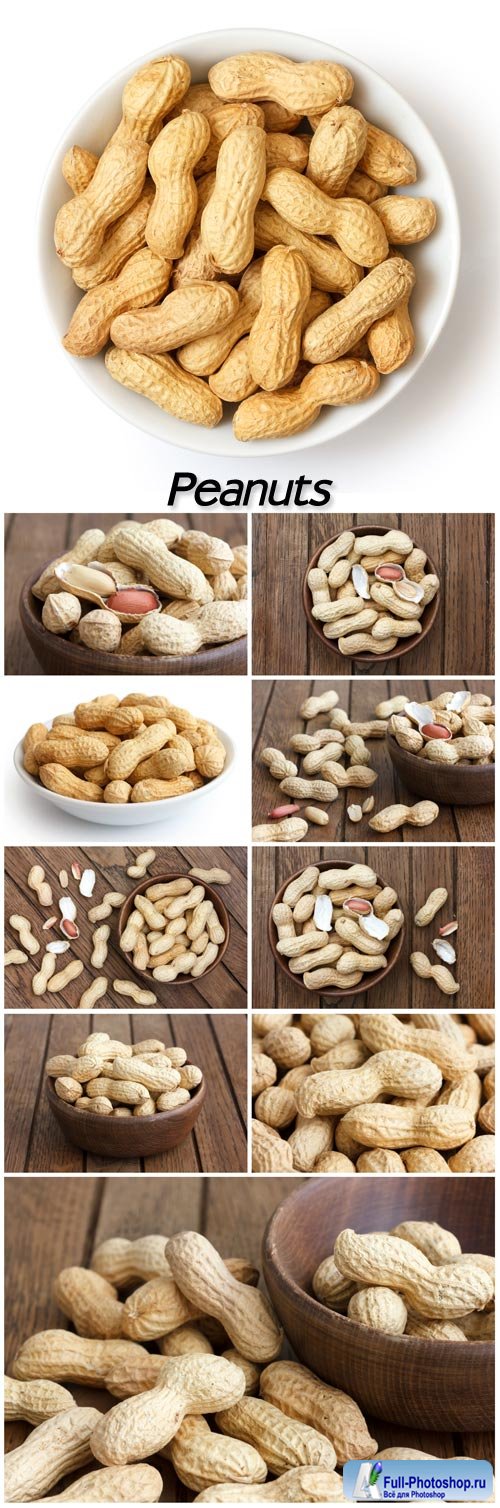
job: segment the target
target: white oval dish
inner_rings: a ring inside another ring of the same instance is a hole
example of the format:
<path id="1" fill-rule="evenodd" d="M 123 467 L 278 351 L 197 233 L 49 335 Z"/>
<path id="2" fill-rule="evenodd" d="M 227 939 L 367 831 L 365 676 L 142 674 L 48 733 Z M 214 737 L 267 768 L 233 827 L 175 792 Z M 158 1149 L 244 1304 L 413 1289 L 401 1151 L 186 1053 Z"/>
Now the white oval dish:
<path id="1" fill-rule="evenodd" d="M 273 51 L 300 61 L 318 58 L 341 62 L 354 74 L 355 86 L 352 102 L 372 121 L 405 141 L 417 159 L 418 183 L 403 191 L 433 198 L 439 215 L 435 232 L 421 244 L 400 249 L 416 265 L 417 281 L 410 305 L 416 333 L 415 355 L 398 371 L 382 379 L 377 392 L 366 402 L 337 409 L 324 407 L 313 427 L 297 435 L 243 444 L 235 439 L 231 426 L 233 408 L 226 405 L 224 418 L 214 430 L 181 423 L 146 399 L 116 384 L 107 372 L 102 355 L 79 361 L 61 349 L 62 356 L 105 404 L 138 429 L 179 448 L 210 454 L 248 457 L 303 450 L 335 439 L 377 413 L 407 385 L 432 349 L 446 321 L 454 297 L 460 259 L 460 231 L 457 205 L 451 178 L 437 143 L 417 113 L 387 81 L 357 58 L 323 42 L 288 32 L 258 29 L 230 29 L 161 43 L 155 50 L 129 63 L 90 98 L 67 128 L 55 152 L 42 189 L 38 221 L 38 237 L 41 278 L 49 315 L 58 343 L 62 339 L 81 294 L 73 282 L 70 271 L 59 262 L 54 249 L 53 230 L 57 210 L 69 196 L 60 168 L 65 151 L 75 143 L 100 153 L 119 121 L 121 95 L 125 82 L 147 59 L 171 53 L 183 55 L 191 66 L 193 83 L 205 79 L 209 67 L 224 56 L 247 51 Z"/>
<path id="2" fill-rule="evenodd" d="M 170 813 L 177 812 L 180 806 L 201 799 L 225 780 L 234 761 L 235 751 L 231 738 L 222 730 L 215 728 L 216 735 L 224 745 L 228 757 L 222 774 L 191 792 L 160 801 L 117 804 L 81 801 L 59 794 L 48 789 L 25 770 L 23 763 L 23 747 L 22 740 L 17 746 L 14 753 L 14 764 L 17 772 L 32 791 L 74 817 L 108 826 L 135 827 L 155 822 L 159 825 L 168 820 Z M 53 723 L 49 722 L 46 727 L 51 728 Z"/>

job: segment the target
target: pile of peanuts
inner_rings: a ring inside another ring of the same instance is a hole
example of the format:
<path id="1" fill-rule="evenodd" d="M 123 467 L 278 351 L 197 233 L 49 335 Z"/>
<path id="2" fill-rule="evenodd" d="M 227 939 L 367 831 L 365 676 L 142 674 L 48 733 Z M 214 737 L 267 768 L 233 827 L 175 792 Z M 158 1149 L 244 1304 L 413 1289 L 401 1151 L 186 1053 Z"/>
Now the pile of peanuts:
<path id="1" fill-rule="evenodd" d="M 212 725 L 183 708 L 172 705 L 166 698 L 137 692 L 121 698 L 113 694 L 106 694 L 77 705 L 73 712 L 60 714 L 53 719 L 50 729 L 38 722 L 30 726 L 23 741 L 24 768 L 52 792 L 81 801 L 120 804 L 166 800 L 191 792 L 218 777 L 223 771 L 226 759 L 226 749 Z"/>
<path id="2" fill-rule="evenodd" d="M 163 982 L 173 982 L 181 973 L 197 980 L 215 963 L 226 935 L 212 901 L 206 894 L 204 885 L 186 876 L 149 885 L 143 894 L 136 895 L 133 908 L 120 938 L 120 948 L 127 954 L 131 954 L 135 967 L 144 971 L 151 970 L 154 979 Z M 213 870 L 202 873 L 214 883 L 229 883 L 230 877 L 226 871 Z"/>
<path id="3" fill-rule="evenodd" d="M 203 1075 L 199 1067 L 187 1063 L 187 1053 L 182 1047 L 166 1047 L 159 1039 L 147 1039 L 132 1045 L 112 1040 L 107 1032 L 91 1033 L 78 1047 L 76 1055 L 60 1054 L 49 1059 L 45 1066 L 46 1073 L 53 1079 L 56 1096 L 80 1111 L 115 1117 L 149 1117 L 158 1112 L 171 1110 L 189 1102 L 192 1093 L 202 1082 Z"/>
<path id="4" fill-rule="evenodd" d="M 259 1271 L 246 1259 L 222 1259 L 215 1247 L 196 1231 L 180 1231 L 169 1240 L 160 1235 L 145 1235 L 134 1241 L 116 1236 L 95 1249 L 89 1269 L 72 1266 L 60 1272 L 53 1286 L 53 1298 L 75 1330 L 58 1329 L 35 1334 L 21 1345 L 6 1383 L 6 1406 L 9 1419 L 26 1419 L 39 1427 L 6 1459 L 6 1497 L 15 1502 L 45 1495 L 66 1472 L 93 1465 L 96 1469 L 73 1486 L 76 1500 L 157 1501 L 163 1486 L 160 1474 L 146 1462 L 156 1453 L 168 1459 L 182 1484 L 205 1500 L 341 1501 L 342 1485 L 336 1467 L 352 1457 L 361 1458 L 377 1449 L 360 1409 L 348 1395 L 329 1387 L 300 1365 L 279 1359 L 284 1334 L 267 1297 L 258 1289 Z M 107 1390 L 115 1404 L 107 1413 L 76 1407 L 67 1383 Z M 137 1484 L 150 1490 L 140 1497 Z"/>
<path id="5" fill-rule="evenodd" d="M 403 926 L 404 920 L 395 889 L 379 884 L 374 870 L 362 863 L 345 868 L 324 870 L 310 865 L 288 884 L 281 900 L 273 906 L 272 917 L 278 938 L 276 951 L 286 960 L 292 976 L 300 976 L 307 990 L 321 991 L 333 987 L 346 993 L 361 982 L 364 974 L 376 974 L 379 978 L 387 964 L 386 951 Z"/>
<path id="6" fill-rule="evenodd" d="M 432 762 L 446 765 L 465 764 L 484 765 L 495 761 L 495 708 L 488 694 L 464 691 L 455 693 L 445 692 L 423 704 L 412 703 L 403 693 L 376 707 L 376 717 L 387 719 L 387 733 L 393 736 L 401 748 Z"/>
<path id="7" fill-rule="evenodd" d="M 276 806 L 267 814 L 270 821 L 252 827 L 252 839 L 256 842 L 299 842 L 307 835 L 309 824 L 324 825 L 328 824 L 328 815 L 324 808 L 338 798 L 340 788 L 367 789 L 377 781 L 377 773 L 370 768 L 372 755 L 364 740 L 386 737 L 387 723 L 383 717 L 360 723 L 353 723 L 346 712 L 338 707 L 339 695 L 334 690 L 308 697 L 299 709 L 306 724 L 326 714 L 329 724 L 311 733 L 295 733 L 288 739 L 292 752 L 303 758 L 303 774 L 299 775 L 297 764 L 278 749 L 271 747 L 262 750 L 261 758 L 283 793 L 296 799 L 293 804 Z M 432 824 L 440 814 L 436 802 L 421 800 L 411 807 L 401 804 L 385 808 L 369 819 L 369 826 L 376 831 L 385 833 L 406 825 L 422 827 Z M 358 823 L 374 809 L 374 796 L 368 796 L 361 803 L 348 801 L 346 810 L 350 823 Z M 299 817 L 300 801 L 320 803 L 306 806 Z"/>
<path id="8" fill-rule="evenodd" d="M 495 1258 L 482 1253 L 463 1253 L 456 1235 L 433 1222 L 408 1220 L 399 1223 L 388 1232 L 361 1234 L 349 1229 L 342 1230 L 336 1240 L 333 1254 L 325 1258 L 314 1273 L 312 1287 L 315 1298 L 330 1309 L 343 1314 L 358 1325 L 393 1336 L 403 1335 L 421 1339 L 471 1343 L 494 1339 Z"/>
<path id="9" fill-rule="evenodd" d="M 202 647 L 226 643 L 247 635 L 247 545 L 232 548 L 222 539 L 188 528 L 166 518 L 147 523 L 123 521 L 106 533 L 99 529 L 86 529 L 68 552 L 49 563 L 31 588 L 34 597 L 43 603 L 41 622 L 50 634 L 69 637 L 72 642 L 90 649 L 125 656 L 151 655 L 156 656 L 195 655 Z"/>
<path id="10" fill-rule="evenodd" d="M 437 575 L 426 573 L 427 557 L 408 535 L 392 528 L 387 533 L 357 536 L 351 531 L 345 531 L 325 546 L 315 567 L 309 571 L 307 580 L 312 600 L 312 615 L 323 627 L 324 638 L 334 642 L 341 655 L 355 657 L 360 654 L 384 655 L 397 648 L 398 641 L 421 634 L 420 619 L 425 608 L 436 596 L 440 584 Z"/>
<path id="11" fill-rule="evenodd" d="M 181 1231 L 167 1241 L 163 1235 L 108 1239 L 94 1251 L 90 1268 L 72 1266 L 60 1272 L 53 1286 L 53 1298 L 75 1331 L 61 1328 L 34 1334 L 21 1345 L 5 1383 L 6 1419 L 25 1420 L 35 1427 L 23 1444 L 6 1456 L 5 1495 L 10 1502 L 45 1497 L 67 1473 L 94 1467 L 57 1497 L 77 1501 L 157 1502 L 163 1490 L 162 1476 L 149 1460 L 156 1454 L 170 1462 L 179 1481 L 201 1502 L 343 1502 L 341 1466 L 352 1459 L 429 1456 L 404 1444 L 379 1451 L 360 1408 L 350 1395 L 323 1382 L 302 1364 L 280 1358 L 284 1334 L 268 1299 L 258 1288 L 259 1270 L 245 1259 L 223 1259 L 208 1239 L 194 1231 Z M 490 1331 L 492 1282 L 487 1259 L 475 1258 L 462 1276 L 472 1312 L 459 1318 L 470 1336 L 472 1321 Z M 413 1273 L 425 1274 L 425 1292 L 432 1292 L 435 1270 L 419 1252 L 416 1239 L 407 1254 L 405 1292 L 419 1320 Z M 107 1412 L 76 1405 L 67 1384 L 106 1390 L 118 1402 Z M 365 1244 L 380 1238 L 348 1235 L 359 1243 L 360 1252 L 345 1251 L 366 1272 Z M 401 1245 L 415 1222 L 406 1223 L 395 1236 L 381 1238 Z M 338 1285 L 355 1290 L 338 1271 Z M 364 1284 L 377 1282 L 374 1266 Z M 440 1227 L 419 1225 L 434 1234 Z"/>
<path id="12" fill-rule="evenodd" d="M 494 1015 L 486 1012 L 462 1016 L 434 1013 L 412 1014 L 411 1018 L 390 1014 L 294 1014 L 270 1012 L 253 1012 L 252 1092 L 255 1100 L 252 1127 L 252 1166 L 256 1173 L 286 1172 L 351 1174 L 460 1173 L 494 1173 L 495 1121 Z"/>
<path id="13" fill-rule="evenodd" d="M 223 401 L 238 404 L 232 426 L 240 441 L 301 432 L 317 420 L 323 407 L 360 402 L 374 394 L 382 375 L 395 371 L 414 353 L 415 337 L 408 306 L 415 281 L 414 266 L 396 250 L 426 238 L 434 229 L 437 214 L 431 199 L 390 192 L 415 183 L 418 169 L 410 149 L 349 105 L 355 82 L 345 66 L 320 60 L 300 64 L 269 52 L 250 52 L 216 62 L 205 82 L 192 84 L 188 62 L 175 56 L 150 60 L 126 84 L 122 98 L 122 118 L 100 156 L 76 144 L 64 157 L 61 170 L 73 196 L 60 208 L 55 221 L 55 251 L 83 293 L 64 338 L 64 348 L 77 357 L 93 357 L 106 348 L 105 365 L 111 378 L 181 420 L 214 428 L 223 417 Z"/>

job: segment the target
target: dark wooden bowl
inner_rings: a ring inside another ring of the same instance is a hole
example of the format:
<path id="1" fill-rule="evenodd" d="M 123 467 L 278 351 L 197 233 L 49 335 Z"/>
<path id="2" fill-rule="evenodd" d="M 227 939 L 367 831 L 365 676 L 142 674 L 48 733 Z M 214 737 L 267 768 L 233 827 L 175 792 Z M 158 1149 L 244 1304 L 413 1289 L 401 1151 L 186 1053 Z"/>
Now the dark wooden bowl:
<path id="1" fill-rule="evenodd" d="M 132 668 L 134 674 L 151 676 L 202 674 L 215 675 L 244 675 L 247 671 L 247 637 L 226 644 L 203 648 L 194 655 L 165 656 L 143 655 L 130 656 L 93 650 L 47 631 L 42 622 L 43 603 L 34 597 L 31 588 L 49 561 L 31 574 L 22 587 L 19 600 L 19 613 L 22 626 L 35 656 L 45 674 L 66 675 L 129 675 Z"/>
<path id="2" fill-rule="evenodd" d="M 177 871 L 146 877 L 129 893 L 120 911 L 118 921 L 118 933 L 120 938 L 135 904 L 136 896 L 144 893 L 151 886 L 177 879 L 188 877 L 186 872 L 182 874 Z M 228 911 L 222 899 L 215 889 L 204 882 L 194 879 L 193 883 L 204 883 L 206 897 L 212 901 L 219 920 L 225 931 L 225 942 L 220 945 L 217 959 L 205 970 L 204 978 L 218 966 L 225 954 L 229 943 L 230 931 L 230 923 Z M 154 988 L 162 988 L 162 982 L 154 979 L 152 969 L 140 970 L 133 963 L 132 954 L 122 955 L 127 958 L 130 966 L 142 980 L 151 982 Z M 167 988 L 194 983 L 190 975 L 180 975 L 176 980 L 172 981 Z"/>
<path id="3" fill-rule="evenodd" d="M 199 1116 L 206 1094 L 206 1083 L 204 1078 L 191 1095 L 189 1102 L 172 1110 L 157 1112 L 153 1116 L 116 1118 L 87 1111 L 78 1112 L 73 1106 L 61 1100 L 56 1094 L 51 1079 L 46 1080 L 46 1090 L 50 1108 L 67 1140 L 84 1151 L 107 1158 L 112 1157 L 123 1160 L 144 1157 L 170 1150 L 184 1141 L 191 1132 Z"/>
<path id="4" fill-rule="evenodd" d="M 393 734 L 387 733 L 387 744 L 390 758 L 400 778 L 412 792 L 435 801 L 440 805 L 461 806 L 475 806 L 493 803 L 495 790 L 495 764 L 481 765 L 454 765 L 450 766 L 435 764 L 399 746 Z"/>
<path id="5" fill-rule="evenodd" d="M 417 645 L 421 643 L 432 627 L 438 611 L 440 594 L 440 588 L 433 599 L 424 609 L 421 619 L 421 633 L 406 639 L 401 639 L 394 650 L 375 655 L 365 651 L 352 657 L 356 662 L 372 665 L 398 659 L 407 654 Z M 302 598 L 304 610 L 310 627 L 322 644 L 335 655 L 337 659 L 345 663 L 346 659 L 339 651 L 335 641 L 325 638 L 322 625 L 312 615 L 312 597 L 307 581 L 310 570 L 317 566 L 319 558 L 325 548 L 339 538 L 342 531 L 339 531 L 321 544 L 309 561 L 303 580 L 302 589 Z M 372 525 L 354 526 L 349 530 L 355 535 L 371 534 L 382 535 L 388 533 L 387 527 Z M 427 555 L 427 566 L 430 574 L 438 575 L 434 562 Z"/>
<path id="6" fill-rule="evenodd" d="M 434 1220 L 456 1233 L 464 1251 L 492 1252 L 494 1224 L 494 1179 L 466 1179 L 375 1177 L 360 1179 L 307 1180 L 277 1208 L 268 1224 L 263 1241 L 263 1266 L 270 1297 L 299 1360 L 327 1382 L 351 1394 L 364 1411 L 387 1421 L 422 1429 L 470 1432 L 494 1427 L 494 1348 L 492 1343 L 454 1343 L 385 1335 L 359 1325 L 318 1303 L 312 1295 L 311 1281 L 319 1262 L 332 1253 L 335 1240 L 341 1229 L 352 1228 L 361 1233 L 389 1229 L 404 1219 Z"/>
<path id="7" fill-rule="evenodd" d="M 405 929 L 405 921 L 399 933 L 390 943 L 386 954 L 387 966 L 371 974 L 367 972 L 359 984 L 346 990 L 342 990 L 333 986 L 319 991 L 320 994 L 333 1000 L 342 999 L 364 993 L 385 979 L 396 965 L 401 952 Z M 306 990 L 307 996 L 313 999 L 315 992 L 304 987 L 301 974 L 290 973 L 287 959 L 278 952 L 276 928 L 272 918 L 272 912 L 275 905 L 282 901 L 284 893 L 289 884 L 302 873 L 304 865 L 286 879 L 274 897 L 268 916 L 268 937 L 275 960 L 289 979 Z M 334 860 L 319 860 L 316 866 L 320 871 L 335 868 L 350 868 L 352 860 Z M 383 887 L 388 883 L 377 875 L 377 883 Z"/>

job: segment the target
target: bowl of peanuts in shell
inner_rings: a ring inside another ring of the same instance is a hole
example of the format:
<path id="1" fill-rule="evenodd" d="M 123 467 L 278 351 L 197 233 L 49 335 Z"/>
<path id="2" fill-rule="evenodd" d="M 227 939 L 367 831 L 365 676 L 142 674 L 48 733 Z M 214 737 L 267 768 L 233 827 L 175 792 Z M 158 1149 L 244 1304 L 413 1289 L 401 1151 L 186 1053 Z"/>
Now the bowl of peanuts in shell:
<path id="1" fill-rule="evenodd" d="M 190 882 L 192 893 L 203 890 L 203 895 L 196 893 L 193 906 L 210 902 L 213 908 L 215 928 L 213 935 L 217 939 L 216 948 L 216 955 L 203 971 L 204 976 L 211 972 L 222 960 L 228 948 L 230 936 L 230 925 L 229 914 L 222 898 L 216 889 L 205 881 L 201 887 L 196 880 Z M 175 871 L 143 879 L 128 895 L 121 909 L 118 920 L 118 932 L 121 946 L 124 932 L 131 917 L 136 909 L 137 896 L 147 897 L 147 892 L 152 889 L 158 894 L 158 888 L 182 881 L 187 887 L 188 879 L 185 873 Z M 161 965 L 161 956 L 151 955 L 145 968 L 141 968 L 134 960 L 134 949 L 126 954 L 130 965 L 143 980 L 154 980 L 154 988 L 162 982 L 154 973 L 155 968 Z M 190 972 L 178 974 L 175 979 L 167 982 L 171 984 L 195 984 Z M 210 937 L 205 928 L 201 936 L 205 943 L 205 951 L 211 941 Z M 192 916 L 192 909 L 186 906 L 188 927 Z M 178 937 L 179 947 L 183 940 L 184 930 Z M 189 891 L 184 900 L 191 900 L 191 895 Z M 178 909 L 178 915 L 185 915 Z M 224 935 L 221 941 L 221 931 Z"/>
<path id="2" fill-rule="evenodd" d="M 238 28 L 179 39 L 130 64 L 94 94 L 63 134 L 44 183 L 39 220 L 39 250 L 42 281 L 52 327 L 72 366 L 103 402 L 144 432 L 183 448 L 221 455 L 240 455 L 245 441 L 253 454 L 286 453 L 329 441 L 383 408 L 414 376 L 440 335 L 452 303 L 458 274 L 460 235 L 455 193 L 446 165 L 426 125 L 395 88 L 362 62 L 323 42 L 281 31 Z M 176 241 L 165 238 L 171 162 L 183 167 L 181 210 Z M 333 110 L 334 161 L 340 149 L 344 174 L 322 170 Z M 341 342 L 328 329 L 344 303 L 349 327 Z M 286 313 L 292 337 L 274 365 Z M 248 164 L 245 187 L 235 188 L 241 157 Z M 107 192 L 110 175 L 119 186 L 111 206 Z M 162 320 L 176 315 L 165 336 Z"/>
<path id="3" fill-rule="evenodd" d="M 21 624 L 32 649 L 45 674 L 128 674 L 131 666 L 138 674 L 207 673 L 245 673 L 247 664 L 247 546 L 242 542 L 232 548 L 223 537 L 185 526 L 190 520 L 164 518 L 132 522 L 124 518 L 107 531 L 89 528 L 76 538 L 66 553 L 47 562 L 29 575 L 20 592 L 19 607 Z"/>
<path id="4" fill-rule="evenodd" d="M 467 1329 L 473 1312 L 491 1338 L 491 1251 L 494 1193 L 483 1178 L 468 1186 L 467 1200 L 458 1184 L 431 1177 L 416 1179 L 374 1177 L 343 1180 L 340 1189 L 322 1179 L 308 1179 L 278 1206 L 267 1227 L 263 1243 L 263 1271 L 271 1301 L 299 1360 L 329 1384 L 353 1396 L 364 1412 L 379 1419 L 415 1428 L 468 1431 L 490 1429 L 494 1415 L 494 1340 L 473 1340 L 461 1333 L 461 1317 Z M 400 1319 L 376 1319 L 375 1313 L 358 1314 L 359 1289 L 389 1301 L 387 1311 L 400 1311 Z M 474 1272 L 466 1322 L 463 1302 L 448 1302 L 456 1274 L 460 1290 L 464 1274 Z M 368 1265 L 354 1278 L 353 1251 Z M 264 1395 L 275 1402 L 270 1386 Z M 471 1254 L 479 1252 L 477 1267 Z"/>
<path id="5" fill-rule="evenodd" d="M 200 799 L 226 779 L 235 759 L 235 746 L 230 736 L 210 723 L 203 733 L 203 720 L 160 697 L 149 697 L 138 691 L 121 700 L 114 694 L 100 696 L 92 701 L 78 704 L 73 713 L 59 715 L 52 721 L 32 724 L 14 750 L 14 765 L 17 773 L 33 793 L 77 818 L 105 825 L 135 827 L 147 823 L 161 823 L 182 804 Z M 214 750 L 213 772 L 204 776 L 194 764 L 184 743 L 197 738 L 197 727 L 202 741 L 197 755 L 192 744 L 195 763 L 207 769 L 210 750 Z M 132 718 L 137 709 L 143 710 L 144 727 L 132 725 Z M 108 768 L 111 758 L 128 759 L 128 773 L 116 764 Z M 180 762 L 191 772 L 182 775 L 173 773 L 173 765 Z M 110 721 L 123 732 L 111 734 Z M 131 718 L 124 733 L 122 718 Z M 180 732 L 181 725 L 190 737 L 184 740 Z M 165 763 L 167 754 L 170 760 L 168 778 Z M 161 769 L 157 762 L 161 753 Z"/>
<path id="6" fill-rule="evenodd" d="M 356 948 L 355 935 L 357 933 L 366 949 L 369 964 L 368 947 L 375 954 L 377 948 L 381 958 L 381 967 L 371 973 L 363 954 L 357 954 L 362 968 L 356 974 L 356 982 L 352 984 L 347 976 L 345 985 L 341 985 L 340 974 L 336 983 L 326 981 L 327 973 L 333 976 L 338 971 L 332 964 L 322 967 L 326 946 L 340 942 L 333 918 L 326 942 L 321 948 L 316 941 L 311 946 L 314 950 L 311 954 L 304 948 L 302 954 L 288 956 L 280 950 L 280 942 L 287 934 L 285 929 L 279 928 L 275 917 L 276 907 L 290 911 L 290 907 L 284 898 L 296 881 L 300 890 L 300 877 L 307 873 L 303 865 L 299 870 L 290 874 L 277 891 L 268 914 L 268 939 L 275 961 L 283 971 L 291 983 L 311 994 L 315 988 L 321 995 L 333 1000 L 340 1000 L 367 992 L 383 981 L 392 971 L 400 958 L 405 930 L 404 914 L 402 922 L 397 895 L 384 879 L 375 874 L 375 885 L 353 885 L 349 882 L 338 904 L 340 909 L 346 893 L 351 892 L 351 904 L 365 892 L 368 899 L 386 893 L 389 901 L 399 912 L 398 930 L 389 941 L 377 943 L 359 932 L 353 906 L 350 918 L 353 928 L 352 938 L 338 946 L 337 954 Z M 351 860 L 335 860 L 334 864 L 329 859 L 320 861 L 310 868 L 321 873 L 332 870 L 351 870 Z M 311 924 L 312 909 L 306 906 L 303 913 L 304 933 Z M 300 914 L 290 921 L 294 931 L 300 936 Z M 301 964 L 305 954 L 308 958 L 307 979 L 305 983 Z M 309 890 L 303 888 L 298 904 L 309 899 Z M 325 980 L 318 978 L 318 984 L 314 986 L 314 970 L 320 971 Z M 344 921 L 349 920 L 349 914 L 344 907 Z M 295 913 L 295 905 L 292 899 L 291 904 Z M 316 948 L 318 952 L 317 962 L 315 956 Z"/>
<path id="7" fill-rule="evenodd" d="M 402 530 L 388 530 L 384 525 L 356 525 L 329 538 L 315 552 L 307 565 L 302 584 L 302 602 L 309 626 L 325 647 L 342 660 L 347 656 L 363 664 L 398 659 L 419 645 L 432 629 L 439 610 L 440 586 L 437 569 L 429 555 Z M 408 592 L 407 598 L 397 595 L 404 590 Z M 398 573 L 402 578 L 402 584 L 394 579 Z M 375 543 L 380 538 L 379 552 Z"/>
<path id="8" fill-rule="evenodd" d="M 192 1090 L 187 1100 L 169 1109 L 150 1108 L 145 1099 L 138 1106 L 140 1113 L 136 1115 L 131 1106 L 123 1106 L 118 1100 L 114 1109 L 103 1110 L 102 1099 L 96 1111 L 86 1108 L 79 1111 L 76 1104 L 65 1101 L 56 1094 L 51 1078 L 46 1083 L 46 1093 L 51 1112 L 57 1121 L 63 1134 L 71 1144 L 94 1155 L 111 1158 L 135 1158 L 164 1153 L 183 1142 L 193 1129 L 205 1100 L 207 1088 L 205 1077 Z M 128 1113 L 123 1116 L 123 1110 L 128 1108 Z M 84 1095 L 87 1086 L 83 1085 Z"/>
<path id="9" fill-rule="evenodd" d="M 465 758 L 458 763 L 436 762 L 399 744 L 389 725 L 387 735 L 387 745 L 390 758 L 400 778 L 411 792 L 434 801 L 441 806 L 476 806 L 493 804 L 495 797 L 495 765 L 487 754 L 477 755 L 474 760 Z M 490 735 L 491 725 L 485 723 L 481 737 Z M 435 719 L 439 724 L 439 713 Z"/>

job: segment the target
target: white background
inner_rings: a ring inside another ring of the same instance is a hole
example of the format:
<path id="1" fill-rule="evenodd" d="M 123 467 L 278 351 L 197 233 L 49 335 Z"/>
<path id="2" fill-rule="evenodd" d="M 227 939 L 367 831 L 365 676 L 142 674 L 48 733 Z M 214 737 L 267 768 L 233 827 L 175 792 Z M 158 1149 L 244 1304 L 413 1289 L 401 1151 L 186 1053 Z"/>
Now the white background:
<path id="1" fill-rule="evenodd" d="M 9 420 L 8 437 L 17 508 L 73 509 L 94 506 L 133 508 L 160 505 L 174 468 L 213 477 L 215 460 L 173 449 L 135 430 L 97 401 L 63 359 L 49 325 L 37 279 L 35 239 L 37 202 L 47 165 L 66 126 L 88 97 L 119 69 L 150 50 L 166 51 L 179 35 L 236 25 L 273 26 L 313 34 L 355 55 L 385 76 L 423 117 L 442 150 L 454 180 L 462 223 L 463 255 L 459 287 L 449 322 L 434 351 L 404 393 L 373 419 L 335 443 L 292 458 L 217 460 L 214 471 L 220 481 L 230 476 L 332 476 L 341 492 L 397 493 L 401 507 L 403 491 L 422 508 L 488 504 L 489 474 L 496 448 L 498 276 L 500 242 L 497 210 L 498 68 L 493 36 L 488 34 L 494 8 L 480 0 L 466 17 L 450 0 L 422 0 L 418 8 L 402 8 L 398 0 L 357 0 L 356 5 L 309 10 L 296 0 L 256 0 L 242 13 L 226 0 L 216 0 L 209 9 L 195 0 L 181 12 L 155 0 L 142 5 L 88 0 L 82 18 L 59 0 L 47 7 L 18 7 L 10 16 L 11 37 L 3 81 L 7 127 L 3 157 L 9 262 L 3 305 L 3 368 L 8 381 Z"/>
<path id="2" fill-rule="evenodd" d="M 221 787 L 216 780 L 206 797 L 177 806 L 174 799 L 164 803 L 166 820 L 130 827 L 125 818 L 121 826 L 106 826 L 92 821 L 90 808 L 87 821 L 74 818 L 43 797 L 42 788 L 30 788 L 17 773 L 13 763 L 14 749 L 33 721 L 48 722 L 59 713 L 71 710 L 76 702 L 89 700 L 109 690 L 102 677 L 57 678 L 52 676 L 41 678 L 4 678 L 4 719 L 9 731 L 5 757 L 5 794 L 4 841 L 7 845 L 72 843 L 153 844 L 217 845 L 223 843 L 247 845 L 250 826 L 250 683 L 246 677 L 120 678 L 119 696 L 140 690 L 146 695 L 166 695 L 173 704 L 185 707 L 229 734 L 236 748 L 235 760 Z"/>

